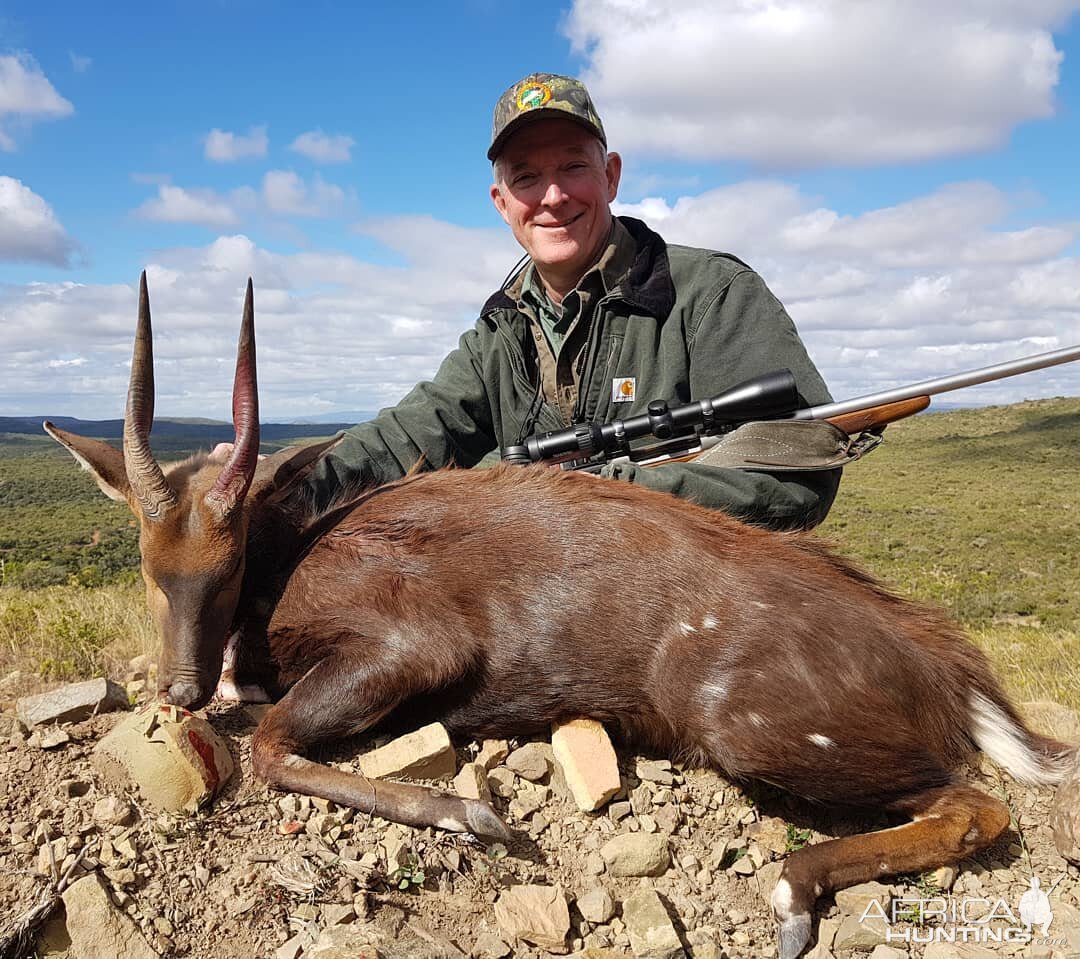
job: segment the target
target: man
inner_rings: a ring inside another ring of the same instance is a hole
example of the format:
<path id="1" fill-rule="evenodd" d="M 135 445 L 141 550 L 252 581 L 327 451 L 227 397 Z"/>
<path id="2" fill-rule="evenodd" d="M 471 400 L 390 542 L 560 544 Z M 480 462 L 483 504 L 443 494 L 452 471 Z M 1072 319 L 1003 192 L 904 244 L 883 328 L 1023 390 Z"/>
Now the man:
<path id="1" fill-rule="evenodd" d="M 308 482 L 320 506 L 345 486 L 398 479 L 422 456 L 429 466 L 473 466 L 492 450 L 520 444 L 527 436 L 583 422 L 606 422 L 639 414 L 653 398 L 679 403 L 713 396 L 752 376 L 784 367 L 791 368 L 806 406 L 831 400 L 783 307 L 756 273 L 732 255 L 668 245 L 641 221 L 611 214 L 621 175 L 621 156 L 608 150 L 603 127 L 584 85 L 569 77 L 535 73 L 509 88 L 496 104 L 489 158 L 493 163 L 492 201 L 530 260 L 485 303 L 476 326 L 465 334 L 431 381 L 419 384 L 394 407 L 352 430 Z M 646 468 L 630 464 L 606 464 L 600 475 L 661 489 L 734 514 L 746 520 L 778 528 L 809 527 L 823 520 L 836 492 L 839 470 L 774 473 L 689 463 Z"/>

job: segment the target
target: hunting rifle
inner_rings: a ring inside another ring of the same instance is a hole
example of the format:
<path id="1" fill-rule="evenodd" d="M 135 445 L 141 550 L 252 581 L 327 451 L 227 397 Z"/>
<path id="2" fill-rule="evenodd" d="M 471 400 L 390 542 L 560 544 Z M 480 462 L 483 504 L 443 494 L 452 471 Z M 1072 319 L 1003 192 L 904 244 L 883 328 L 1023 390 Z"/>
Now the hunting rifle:
<path id="1" fill-rule="evenodd" d="M 672 407 L 664 400 L 651 400 L 644 414 L 604 424 L 579 424 L 567 429 L 530 436 L 523 444 L 505 448 L 502 460 L 524 465 L 541 462 L 571 470 L 597 471 L 608 462 L 627 461 L 649 466 L 692 460 L 738 426 L 753 421 L 786 419 L 827 421 L 849 434 L 880 434 L 887 424 L 927 409 L 931 396 L 1080 359 L 1079 345 L 829 404 L 799 410 L 795 378 L 787 368 L 754 377 L 715 397 Z M 634 446 L 631 441 L 649 436 L 661 442 Z"/>

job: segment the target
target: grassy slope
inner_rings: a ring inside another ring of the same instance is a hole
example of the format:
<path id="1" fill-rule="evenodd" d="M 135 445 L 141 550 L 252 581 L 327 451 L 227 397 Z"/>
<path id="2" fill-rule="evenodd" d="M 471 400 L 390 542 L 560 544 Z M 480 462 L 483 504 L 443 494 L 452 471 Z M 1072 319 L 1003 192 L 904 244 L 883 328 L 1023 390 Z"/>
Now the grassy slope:
<path id="1" fill-rule="evenodd" d="M 1080 467 L 1080 399 L 1023 402 L 1013 406 L 922 415 L 889 427 L 883 447 L 847 471 L 838 501 L 821 532 L 901 592 L 948 607 L 991 656 L 1011 691 L 1021 698 L 1051 698 L 1080 709 Z"/>
<path id="2" fill-rule="evenodd" d="M 1077 552 L 1080 541 L 1080 399 L 1029 402 L 1008 407 L 923 415 L 889 427 L 884 447 L 847 471 L 840 497 L 821 532 L 901 592 L 946 606 L 987 650 L 1014 694 L 1020 699 L 1051 698 L 1080 709 L 1080 593 Z M 7 586 L 0 587 L 0 676 L 8 669 L 42 670 L 52 676 L 71 677 L 143 652 L 152 640 L 134 576 L 136 536 L 125 507 L 108 502 L 63 451 L 47 441 L 7 443 L 0 436 L 0 558 L 5 560 Z M 27 590 L 10 583 L 66 583 L 72 577 L 95 588 L 65 585 Z"/>

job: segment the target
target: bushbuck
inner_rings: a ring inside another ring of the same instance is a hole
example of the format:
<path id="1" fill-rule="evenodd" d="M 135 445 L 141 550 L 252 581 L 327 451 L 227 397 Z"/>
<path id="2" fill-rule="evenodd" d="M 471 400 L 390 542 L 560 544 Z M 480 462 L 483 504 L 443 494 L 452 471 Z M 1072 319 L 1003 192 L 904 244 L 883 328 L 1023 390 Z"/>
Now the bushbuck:
<path id="1" fill-rule="evenodd" d="M 140 523 L 141 566 L 150 609 L 160 635 L 159 696 L 195 710 L 214 696 L 275 700 L 253 736 L 254 770 L 271 786 L 324 798 L 402 823 L 506 837 L 507 829 L 490 805 L 415 785 L 370 780 L 303 758 L 310 745 L 362 732 L 403 706 L 410 718 L 436 716 L 457 736 L 507 737 L 539 733 L 573 717 L 592 717 L 632 744 L 716 769 L 736 780 L 762 780 L 819 804 L 892 812 L 910 821 L 896 827 L 807 846 L 788 856 L 772 896 L 782 959 L 799 956 L 809 941 L 815 900 L 844 886 L 893 874 L 918 872 L 970 856 L 994 841 L 1010 823 L 1007 806 L 956 778 L 952 769 L 979 748 L 1024 782 L 1047 784 L 1062 779 L 1073 749 L 1029 731 L 1002 691 L 983 656 L 942 613 L 898 597 L 807 534 L 773 533 L 650 489 L 539 466 L 427 471 L 348 496 L 319 513 L 295 488 L 335 439 L 260 459 L 252 289 L 247 285 L 233 395 L 236 441 L 228 457 L 201 454 L 162 469 L 149 449 L 154 397 L 150 313 L 144 273 L 122 450 L 44 424 L 114 499 L 127 502 Z"/>

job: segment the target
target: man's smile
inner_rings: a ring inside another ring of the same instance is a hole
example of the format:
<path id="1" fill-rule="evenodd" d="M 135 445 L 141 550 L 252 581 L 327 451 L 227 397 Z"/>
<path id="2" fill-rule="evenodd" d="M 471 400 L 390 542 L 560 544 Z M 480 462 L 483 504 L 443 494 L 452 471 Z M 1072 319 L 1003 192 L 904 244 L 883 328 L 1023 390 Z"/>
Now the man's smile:
<path id="1" fill-rule="evenodd" d="M 546 229 L 554 229 L 567 228 L 578 220 L 583 216 L 585 211 L 583 211 L 567 220 L 555 223 L 536 223 L 533 225 Z"/>

